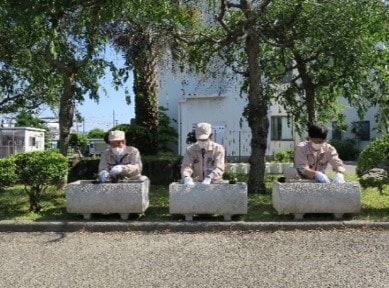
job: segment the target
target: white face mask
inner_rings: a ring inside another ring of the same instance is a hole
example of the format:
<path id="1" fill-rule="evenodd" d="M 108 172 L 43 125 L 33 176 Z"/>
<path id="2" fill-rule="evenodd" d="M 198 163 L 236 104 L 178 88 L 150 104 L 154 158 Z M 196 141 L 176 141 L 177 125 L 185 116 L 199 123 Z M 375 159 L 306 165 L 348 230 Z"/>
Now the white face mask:
<path id="1" fill-rule="evenodd" d="M 118 156 L 123 154 L 124 150 L 124 148 L 120 147 L 115 147 L 111 148 L 113 153 Z"/>
<path id="2" fill-rule="evenodd" d="M 322 147 L 324 143 L 317 144 L 312 142 L 311 145 L 314 150 L 320 150 Z"/>
<path id="3" fill-rule="evenodd" d="M 208 147 L 209 141 L 198 141 L 197 144 L 201 147 L 199 148 L 204 149 Z"/>

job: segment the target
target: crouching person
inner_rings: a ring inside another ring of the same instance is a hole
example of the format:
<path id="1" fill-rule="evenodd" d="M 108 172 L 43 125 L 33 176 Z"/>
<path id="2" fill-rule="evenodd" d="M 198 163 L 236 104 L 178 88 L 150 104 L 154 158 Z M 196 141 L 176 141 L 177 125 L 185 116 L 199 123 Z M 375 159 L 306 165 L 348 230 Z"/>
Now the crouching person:
<path id="1" fill-rule="evenodd" d="M 194 184 L 193 180 L 205 184 L 209 184 L 221 181 L 223 176 L 225 163 L 224 162 L 225 151 L 223 146 L 211 140 L 212 132 L 212 126 L 208 123 L 198 123 L 195 130 L 195 134 L 197 142 L 187 147 L 181 167 L 181 175 L 183 180 L 183 184 L 190 185 Z"/>
<path id="2" fill-rule="evenodd" d="M 343 173 L 346 171 L 342 161 L 339 157 L 336 149 L 331 145 L 326 142 L 327 134 L 328 130 L 322 125 L 313 124 L 309 126 L 308 133 L 308 140 L 300 143 L 295 147 L 294 166 L 285 170 L 284 175 L 286 180 L 307 179 L 315 180 L 319 183 L 329 183 L 331 182 L 325 173 L 326 169 L 329 163 L 335 173 L 336 171 L 336 175 L 332 182 L 335 183 L 343 183 L 345 182 Z"/>
<path id="3" fill-rule="evenodd" d="M 140 154 L 138 149 L 132 146 L 126 146 L 125 133 L 122 131 L 117 130 L 115 131 L 110 131 L 108 138 L 110 147 L 101 154 L 98 170 L 100 183 L 111 182 L 115 183 L 121 179 L 138 180 L 145 181 L 147 177 L 141 175 L 142 169 L 142 164 Z"/>

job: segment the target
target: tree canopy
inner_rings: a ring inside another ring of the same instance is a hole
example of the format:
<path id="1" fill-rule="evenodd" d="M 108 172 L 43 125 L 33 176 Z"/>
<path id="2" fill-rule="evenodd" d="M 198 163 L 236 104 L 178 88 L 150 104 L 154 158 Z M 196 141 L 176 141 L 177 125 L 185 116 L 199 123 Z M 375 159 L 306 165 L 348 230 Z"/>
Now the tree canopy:
<path id="1" fill-rule="evenodd" d="M 274 1 L 206 1 L 213 10 L 206 12 L 204 29 L 187 42 L 195 44 L 190 58 L 201 67 L 209 65 L 211 58 L 217 56 L 237 74 L 242 76 L 242 90 L 247 96 L 247 106 L 243 112 L 248 121 L 252 136 L 250 162 L 251 166 L 248 183 L 250 192 L 264 192 L 264 161 L 268 131 L 268 108 L 271 103 L 277 102 L 282 105 L 289 114 L 297 127 L 305 128 L 308 123 L 333 119 L 340 111 L 337 101 L 341 95 L 359 110 L 361 116 L 369 106 L 379 103 L 388 103 L 385 81 L 386 72 L 382 73 L 382 62 L 387 52 L 378 54 L 374 47 L 378 41 L 387 41 L 387 11 L 384 7 L 382 1 L 354 0 L 326 1 L 310 0 Z"/>
<path id="2" fill-rule="evenodd" d="M 105 1 L 42 1 L 2 1 L 1 18 L 8 24 L 2 27 L 9 41 L 13 45 L 1 51 L 0 60 L 5 74 L 12 74 L 12 81 L 2 87 L 0 98 L 7 106 L 1 107 L 3 112 L 7 112 L 6 108 L 14 111 L 23 107 L 30 109 L 37 109 L 43 104 L 59 108 L 60 138 L 60 149 L 63 155 L 67 154 L 70 130 L 73 124 L 76 103 L 84 101 L 86 96 L 98 101 L 99 78 L 105 75 L 107 66 L 115 72 L 115 66 L 103 58 L 102 53 L 107 41 L 106 32 L 102 27 L 103 22 L 112 19 L 108 9 L 104 9 Z M 113 72 L 115 80 L 119 76 Z M 11 57 L 12 53 L 16 53 L 16 57 Z M 6 82 L 1 80 L 0 84 Z"/>
<path id="3" fill-rule="evenodd" d="M 388 89 L 383 80 L 389 76 L 383 65 L 384 59 L 388 59 L 389 51 L 376 51 L 377 43 L 387 40 L 388 14 L 381 1 L 361 0 L 321 1 L 294 1 L 273 1 L 268 12 L 263 19 L 265 45 L 263 49 L 262 59 L 265 77 L 266 93 L 268 97 L 272 97 L 285 108 L 299 127 L 306 127 L 306 124 L 318 121 L 326 122 L 332 119 L 338 119 L 342 109 L 337 102 L 338 97 L 344 97 L 358 112 L 361 118 L 368 108 L 383 101 L 388 101 Z"/>

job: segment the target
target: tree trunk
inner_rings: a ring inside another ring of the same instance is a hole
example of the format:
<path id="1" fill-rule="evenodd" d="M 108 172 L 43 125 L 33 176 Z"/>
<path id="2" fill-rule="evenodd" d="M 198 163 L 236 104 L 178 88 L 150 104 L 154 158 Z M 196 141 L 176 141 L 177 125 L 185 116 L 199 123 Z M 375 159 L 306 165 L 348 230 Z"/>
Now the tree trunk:
<path id="1" fill-rule="evenodd" d="M 30 205 L 29 209 L 31 212 L 38 213 L 41 209 L 40 199 L 41 197 L 41 191 L 40 187 L 36 186 L 31 186 L 28 191 L 29 197 L 29 201 Z"/>
<path id="2" fill-rule="evenodd" d="M 309 75 L 306 68 L 305 64 L 300 55 L 295 54 L 295 58 L 297 63 L 297 68 L 301 77 L 302 83 L 303 88 L 305 92 L 305 100 L 307 112 L 307 120 L 309 124 L 314 124 L 317 120 L 317 113 L 316 104 L 315 87 L 312 81 L 312 79 Z"/>
<path id="3" fill-rule="evenodd" d="M 262 71 L 259 52 L 260 43 L 259 34 L 253 28 L 249 28 L 248 35 L 246 39 L 245 47 L 248 57 L 248 121 L 252 136 L 251 141 L 251 153 L 249 161 L 250 165 L 250 169 L 248 181 L 248 193 L 265 193 L 265 155 L 267 144 L 267 139 L 269 123 L 267 116 L 267 110 L 268 104 L 263 94 L 261 78 Z"/>
<path id="4" fill-rule="evenodd" d="M 74 74 L 67 75 L 63 75 L 64 79 L 64 89 L 60 99 L 59 116 L 59 135 L 60 133 L 59 145 L 60 153 L 66 157 L 68 153 L 70 134 L 71 127 L 73 126 L 73 120 L 75 108 L 75 102 L 74 98 L 75 86 Z"/>
<path id="5" fill-rule="evenodd" d="M 157 81 L 157 60 L 155 48 L 152 42 L 152 34 L 145 32 L 138 43 L 140 43 L 136 51 L 132 51 L 134 67 L 134 82 L 135 104 L 135 109 L 136 123 L 139 125 L 148 129 L 151 138 L 148 144 L 148 149 L 142 149 L 153 155 L 158 154 L 158 141 L 159 113 L 159 101 L 157 95 L 158 86 Z"/>

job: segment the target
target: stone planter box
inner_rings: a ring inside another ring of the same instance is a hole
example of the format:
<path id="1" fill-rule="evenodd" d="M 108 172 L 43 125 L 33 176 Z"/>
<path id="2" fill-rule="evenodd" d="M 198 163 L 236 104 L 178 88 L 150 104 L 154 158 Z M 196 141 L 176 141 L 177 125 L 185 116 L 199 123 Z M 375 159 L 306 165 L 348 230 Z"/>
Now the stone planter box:
<path id="1" fill-rule="evenodd" d="M 83 214 L 84 219 L 90 219 L 92 213 L 120 213 L 121 219 L 126 220 L 131 213 L 144 213 L 149 205 L 149 191 L 150 181 L 148 179 L 143 181 L 133 180 L 129 180 L 124 182 L 96 184 L 89 180 L 81 180 L 70 183 L 68 183 L 65 191 L 67 212 Z"/>
<path id="2" fill-rule="evenodd" d="M 279 214 L 294 214 L 295 219 L 302 219 L 305 213 L 333 213 L 336 219 L 342 218 L 344 213 L 359 213 L 361 208 L 361 189 L 359 183 L 355 182 L 337 183 L 330 183 L 326 184 L 322 183 L 317 183 L 310 181 L 303 180 L 299 181 L 281 183 L 277 181 L 273 182 L 272 191 L 272 205 Z"/>
<path id="3" fill-rule="evenodd" d="M 247 197 L 247 183 L 239 182 L 235 184 L 221 183 L 206 185 L 200 183 L 196 183 L 192 186 L 188 186 L 178 183 L 171 183 L 169 186 L 169 210 L 170 214 L 178 214 L 185 215 L 185 220 L 193 220 L 193 215 L 198 214 L 216 214 L 223 215 L 225 220 L 230 221 L 232 215 L 247 214 L 247 206 L 248 202 Z"/>

